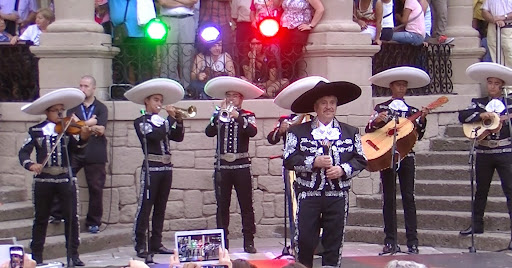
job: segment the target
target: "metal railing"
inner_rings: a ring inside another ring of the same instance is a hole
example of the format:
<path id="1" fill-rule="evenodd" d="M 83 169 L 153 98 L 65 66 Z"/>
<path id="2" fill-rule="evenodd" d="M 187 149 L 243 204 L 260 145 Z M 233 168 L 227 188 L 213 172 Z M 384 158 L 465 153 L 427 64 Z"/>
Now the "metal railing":
<path id="1" fill-rule="evenodd" d="M 12 45 L 8 43 L 0 43 L 0 102 L 32 101 L 39 96 L 39 84 L 38 59 L 29 51 L 30 44 L 21 42 L 16 45 Z"/>
<path id="2" fill-rule="evenodd" d="M 376 74 L 380 72 L 394 67 L 403 66 L 409 66 L 418 68 L 423 70 L 430 76 L 431 84 L 421 88 L 409 89 L 406 95 L 422 95 L 449 94 L 453 94 L 453 83 L 451 79 L 453 74 L 452 67 L 452 63 L 450 59 L 451 51 L 451 45 L 445 44 L 430 44 L 427 46 L 416 46 L 405 44 L 386 43 L 381 45 L 381 50 L 372 58 L 372 74 Z M 391 89 L 372 85 L 372 94 L 374 97 L 391 96 Z"/>
<path id="3" fill-rule="evenodd" d="M 210 50 L 206 48 L 200 48 L 193 44 L 173 44 L 169 43 L 160 45 L 130 41 L 120 46 L 121 52 L 113 59 L 113 84 L 111 98 L 118 100 L 123 99 L 123 94 L 127 87 L 122 85 L 130 84 L 135 85 L 152 78 L 161 77 L 173 79 L 181 83 L 186 90 L 186 99 L 206 99 L 210 98 L 203 91 L 204 86 L 208 80 L 218 76 L 235 76 L 246 80 L 260 87 L 266 93 L 260 98 L 273 98 L 285 87 L 291 82 L 303 77 L 307 76 L 306 63 L 302 57 L 304 48 L 300 51 L 293 50 L 283 51 L 278 44 L 263 44 L 259 45 L 247 43 L 223 44 L 222 54 L 218 57 L 212 56 Z"/>

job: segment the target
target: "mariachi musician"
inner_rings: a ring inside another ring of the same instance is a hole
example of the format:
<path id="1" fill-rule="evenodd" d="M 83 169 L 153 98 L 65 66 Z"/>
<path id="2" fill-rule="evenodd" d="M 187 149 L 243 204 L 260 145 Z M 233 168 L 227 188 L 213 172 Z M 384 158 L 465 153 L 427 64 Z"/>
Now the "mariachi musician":
<path id="1" fill-rule="evenodd" d="M 292 103 L 291 110 L 297 113 L 303 113 L 316 112 L 317 116 L 313 121 L 290 127 L 288 131 L 284 153 L 284 163 L 286 168 L 295 171 L 297 177 L 294 184 L 297 194 L 298 206 L 296 218 L 297 226 L 295 236 L 297 260 L 308 267 L 312 267 L 314 250 L 319 240 L 320 227 L 323 227 L 322 242 L 324 249 L 322 256 L 322 267 L 340 267 L 341 263 L 344 229 L 348 214 L 348 194 L 351 184 L 351 179 L 366 167 L 367 162 L 362 149 L 361 140 L 358 129 L 347 124 L 339 122 L 335 117 L 337 106 L 353 101 L 361 95 L 361 89 L 356 85 L 345 81 L 327 83 L 320 81 L 311 89 L 301 95 Z"/>
<path id="2" fill-rule="evenodd" d="M 79 153 L 85 148 L 91 132 L 87 126 L 81 127 L 75 126 L 76 133 L 62 132 L 67 126 L 76 124 L 73 119 L 63 120 L 62 116 L 66 110 L 76 106 L 84 101 L 85 97 L 83 92 L 74 88 L 66 88 L 53 91 L 26 105 L 21 108 L 23 112 L 33 115 L 46 115 L 46 120 L 30 128 L 28 132 L 28 136 L 19 152 L 19 161 L 24 168 L 34 173 L 33 196 L 35 216 L 32 231 L 32 240 L 30 244 L 33 259 L 39 264 L 43 263 L 43 253 L 51 207 L 54 197 L 58 196 L 62 203 L 62 211 L 65 224 L 65 235 L 69 265 L 78 266 L 86 265 L 80 260 L 78 251 L 79 243 L 79 230 L 77 208 L 77 200 L 78 190 L 75 183 L 77 178 L 72 173 L 69 160 L 74 154 Z M 36 162 L 32 161 L 30 156 L 35 147 L 36 153 Z M 76 140 L 73 134 L 79 134 L 80 139 Z"/>
<path id="3" fill-rule="evenodd" d="M 242 104 L 245 99 L 253 99 L 262 95 L 263 91 L 249 82 L 234 77 L 222 76 L 210 80 L 205 87 L 205 93 L 211 97 L 223 100 L 221 107 L 215 110 L 205 132 L 208 137 L 217 137 L 217 161 L 215 165 L 217 170 L 214 182 L 217 200 L 217 227 L 224 229 L 226 248 L 230 247 L 227 237 L 229 233 L 229 217 L 232 187 L 235 188 L 240 206 L 242 219 L 242 230 L 244 241 L 244 251 L 248 253 L 257 253 L 254 243 L 254 235 L 256 231 L 253 204 L 252 174 L 250 170 L 251 162 L 249 156 L 249 139 L 257 134 L 257 129 L 254 112 L 242 109 Z"/>
<path id="4" fill-rule="evenodd" d="M 184 138 L 183 115 L 172 104 L 182 99 L 184 95 L 184 88 L 177 82 L 171 79 L 157 78 L 149 80 L 134 87 L 124 94 L 127 99 L 137 104 L 145 105 L 145 111 L 142 116 L 134 120 L 134 127 L 141 144 L 143 151 L 147 157 L 141 169 L 140 183 L 141 187 L 138 202 L 138 206 L 134 226 L 135 250 L 138 257 L 147 258 L 149 254 L 170 254 L 174 252 L 162 245 L 162 235 L 165 212 L 172 182 L 172 170 L 170 146 L 170 141 L 181 142 Z M 149 227 L 149 217 L 153 207 L 151 235 L 146 245 L 146 233 Z M 160 109 L 165 109 L 168 115 L 165 119 L 159 116 Z"/>
<path id="5" fill-rule="evenodd" d="M 398 116 L 406 118 L 418 112 L 418 109 L 407 104 L 404 98 L 408 88 L 417 88 L 425 86 L 430 83 L 430 77 L 422 70 L 411 67 L 397 67 L 380 72 L 369 79 L 375 85 L 386 88 L 390 88 L 392 95 L 391 99 L 387 101 L 376 105 L 373 113 L 366 128 L 366 133 L 370 133 L 385 126 L 389 121 Z M 400 184 L 404 213 L 408 252 L 415 254 L 419 253 L 418 245 L 416 208 L 414 194 L 415 168 L 415 154 L 412 150 L 401 160 L 399 169 L 397 171 Z M 387 168 L 380 172 L 383 190 L 383 201 L 384 229 L 385 235 L 383 253 L 389 253 L 400 251 L 395 236 L 396 224 L 393 220 L 396 207 L 393 207 L 396 181 L 392 168 Z M 426 116 L 430 110 L 423 108 L 421 116 L 414 122 L 415 126 L 415 130 L 418 134 L 418 139 L 421 139 L 424 134 L 426 126 Z"/>
<path id="6" fill-rule="evenodd" d="M 488 193 L 494 172 L 496 169 L 501 181 L 502 188 L 507 200 L 507 206 L 510 218 L 511 229 L 512 231 L 512 148 L 511 135 L 509 125 L 510 120 L 506 119 L 503 123 L 504 126 L 498 131 L 489 135 L 478 141 L 476 148 L 476 161 L 475 165 L 476 181 L 476 190 L 474 202 L 474 222 L 467 229 L 460 231 L 460 235 L 468 235 L 473 232 L 478 234 L 484 232 L 484 220 L 483 218 L 487 200 Z M 510 97 L 505 99 L 502 88 L 506 85 L 512 85 L 512 69 L 495 63 L 481 62 L 469 66 L 466 71 L 467 75 L 474 80 L 486 84 L 488 96 L 480 98 L 474 98 L 468 108 L 459 112 L 459 119 L 461 123 L 467 123 L 480 122 L 484 120 L 493 120 L 493 115 L 506 116 L 512 112 L 510 108 L 512 101 Z M 512 238 L 507 248 L 512 251 Z M 506 107 L 509 107 L 508 112 Z"/>

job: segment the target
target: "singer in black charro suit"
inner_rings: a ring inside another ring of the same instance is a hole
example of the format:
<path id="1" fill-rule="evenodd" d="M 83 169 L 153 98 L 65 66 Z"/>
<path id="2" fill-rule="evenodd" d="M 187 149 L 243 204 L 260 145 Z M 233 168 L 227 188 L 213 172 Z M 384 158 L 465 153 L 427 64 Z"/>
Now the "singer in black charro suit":
<path id="1" fill-rule="evenodd" d="M 292 111 L 299 113 L 316 112 L 318 116 L 312 121 L 290 127 L 288 131 L 284 153 L 284 164 L 287 169 L 295 171 L 296 175 L 294 186 L 297 194 L 296 229 L 294 236 L 295 242 L 295 249 L 297 260 L 308 267 L 312 267 L 314 250 L 318 243 L 320 228 L 323 227 L 322 243 L 324 250 L 322 257 L 322 266 L 335 267 L 340 267 L 342 253 L 344 230 L 348 213 L 348 191 L 350 187 L 352 178 L 365 168 L 367 162 L 362 150 L 361 141 L 358 129 L 352 126 L 339 122 L 335 117 L 337 106 L 347 103 L 357 98 L 361 93 L 360 88 L 353 84 L 346 82 L 325 83 L 321 81 L 314 87 L 299 97 L 292 105 Z"/>
<path id="2" fill-rule="evenodd" d="M 414 114 L 420 110 L 407 104 L 404 99 L 409 85 L 416 87 L 425 85 L 429 83 L 428 75 L 421 70 L 410 67 L 399 67 L 388 70 L 374 76 L 370 80 L 375 84 L 390 88 L 392 95 L 391 99 L 375 106 L 374 111 L 366 127 L 366 133 L 373 132 L 384 126 L 391 120 L 397 116 L 406 118 Z M 414 194 L 415 168 L 415 154 L 412 150 L 401 161 L 397 173 L 399 181 L 404 211 L 405 224 L 408 252 L 415 254 L 419 253 L 418 244 L 416 207 Z M 399 251 L 396 234 L 397 223 L 394 218 L 396 211 L 396 207 L 394 203 L 396 184 L 396 178 L 392 168 L 388 168 L 380 172 L 383 192 L 383 212 L 385 237 L 384 242 L 383 253 L 389 253 Z M 421 116 L 413 122 L 418 135 L 418 139 L 422 138 L 425 132 L 427 120 L 426 119 L 429 110 L 423 107 Z M 418 81 L 424 79 L 424 83 L 418 85 Z"/>

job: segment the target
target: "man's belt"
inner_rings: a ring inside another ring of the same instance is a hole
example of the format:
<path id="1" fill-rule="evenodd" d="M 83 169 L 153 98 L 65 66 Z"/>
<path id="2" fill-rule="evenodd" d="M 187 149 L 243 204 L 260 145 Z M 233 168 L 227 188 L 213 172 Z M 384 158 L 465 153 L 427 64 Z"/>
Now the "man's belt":
<path id="1" fill-rule="evenodd" d="M 501 147 L 504 146 L 511 145 L 512 143 L 509 139 L 504 139 L 500 140 L 482 140 L 478 142 L 479 145 L 491 148 Z"/>
<path id="2" fill-rule="evenodd" d="M 228 162 L 234 162 L 235 160 L 249 157 L 249 153 L 247 152 L 243 153 L 229 153 L 221 154 L 220 159 L 224 160 Z"/>
<path id="3" fill-rule="evenodd" d="M 148 154 L 147 159 L 148 161 L 159 162 L 164 164 L 168 164 L 171 163 L 171 155 L 165 154 L 166 155 L 162 155 Z"/>
<path id="4" fill-rule="evenodd" d="M 192 14 L 183 14 L 179 15 L 162 15 L 166 17 L 176 18 L 180 19 L 190 17 L 194 15 Z"/>
<path id="5" fill-rule="evenodd" d="M 56 175 L 58 175 L 69 172 L 67 171 L 69 170 L 65 167 L 52 166 L 50 167 L 45 167 L 42 169 L 42 173 L 44 173 L 55 176 Z"/>

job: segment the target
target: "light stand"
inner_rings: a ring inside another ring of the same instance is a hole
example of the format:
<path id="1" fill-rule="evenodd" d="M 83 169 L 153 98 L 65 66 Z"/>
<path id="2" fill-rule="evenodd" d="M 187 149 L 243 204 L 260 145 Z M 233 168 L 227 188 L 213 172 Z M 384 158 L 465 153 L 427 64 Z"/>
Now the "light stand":
<path id="1" fill-rule="evenodd" d="M 145 198 L 149 201 L 150 199 L 150 182 L 148 154 L 147 145 L 147 136 L 145 128 L 147 124 L 146 112 L 143 108 L 140 112 L 141 112 L 143 119 L 143 142 L 142 142 L 145 159 L 144 158 L 144 163 L 146 171 L 144 178 L 144 183 L 146 190 Z M 148 218 L 148 223 L 146 239 L 146 248 L 147 254 L 145 260 L 145 264 L 153 263 L 153 255 L 150 251 L 150 235 L 151 225 L 149 221 L 149 216 Z"/>
<path id="2" fill-rule="evenodd" d="M 71 204 L 67 204 L 66 206 L 69 206 L 68 217 L 66 224 L 68 228 L 67 241 L 67 255 L 66 259 L 67 263 L 67 267 L 75 267 L 74 263 L 71 259 L 70 253 L 71 253 L 72 236 L 73 230 L 72 232 L 73 223 L 73 216 L 74 207 L 75 209 L 77 205 L 76 189 L 73 193 L 74 185 L 73 176 L 70 159 L 68 147 L 69 137 L 65 134 L 70 124 L 65 124 L 65 120 L 61 120 L 61 123 L 63 131 L 63 139 L 61 139 L 62 146 L 64 150 L 64 155 L 65 155 L 68 167 L 67 168 L 69 181 L 68 182 L 68 188 L 71 193 Z M 59 112 L 59 117 L 61 117 L 60 114 Z"/>
<path id="3" fill-rule="evenodd" d="M 392 197 L 393 217 L 393 223 L 392 221 L 393 226 L 394 238 L 394 243 L 390 252 L 383 252 L 379 253 L 379 256 L 386 255 L 384 254 L 394 255 L 398 253 L 403 253 L 408 254 L 408 252 L 401 251 L 398 245 L 397 229 L 396 196 L 396 187 L 397 171 L 400 166 L 400 154 L 396 147 L 397 145 L 397 126 L 399 123 L 399 116 L 393 111 L 393 119 L 395 123 L 393 129 L 393 142 L 391 152 L 392 152 L 390 169 L 392 169 L 392 174 L 393 180 L 392 187 L 392 191 L 393 199 Z"/>
<path id="4" fill-rule="evenodd" d="M 468 248 L 470 253 L 476 253 L 475 243 L 474 241 L 475 221 L 474 200 L 474 196 L 475 166 L 475 146 L 478 139 L 477 131 L 481 128 L 477 127 L 471 132 L 475 134 L 474 135 L 474 136 L 470 150 L 469 156 L 470 174 L 471 196 L 471 246 Z"/>

